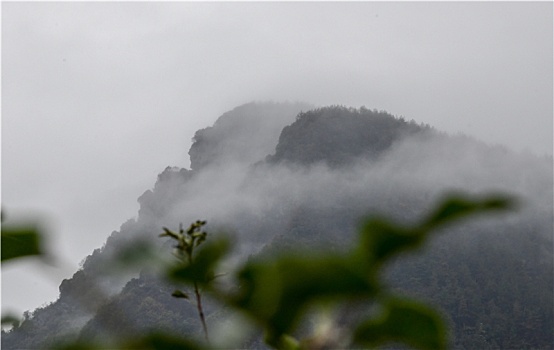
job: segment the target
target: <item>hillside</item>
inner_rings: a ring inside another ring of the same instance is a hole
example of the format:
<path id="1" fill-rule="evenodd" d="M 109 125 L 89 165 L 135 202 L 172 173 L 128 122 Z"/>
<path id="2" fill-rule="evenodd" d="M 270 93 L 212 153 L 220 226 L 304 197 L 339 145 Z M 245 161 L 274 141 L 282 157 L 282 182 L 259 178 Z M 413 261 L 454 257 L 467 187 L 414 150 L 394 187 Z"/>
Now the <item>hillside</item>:
<path id="1" fill-rule="evenodd" d="M 60 298 L 48 306 L 27 314 L 22 325 L 1 336 L 3 349 L 45 348 L 63 339 L 78 338 L 108 341 L 117 336 L 139 334 L 149 329 L 169 330 L 192 337 L 199 336 L 197 317 L 191 305 L 171 297 L 172 285 L 158 277 L 146 262 L 118 274 L 107 273 L 113 257 L 123 252 L 128 243 L 144 242 L 170 255 L 171 246 L 157 237 L 163 226 L 174 228 L 198 219 L 207 219 L 209 232 L 226 232 L 235 238 L 234 254 L 229 261 L 229 268 L 257 254 L 268 254 L 285 249 L 316 249 L 342 250 L 350 245 L 360 219 L 371 214 L 387 215 L 401 222 L 412 222 L 428 211 L 431 205 L 447 191 L 457 190 L 472 193 L 500 191 L 520 197 L 521 208 L 511 215 L 483 218 L 442 232 L 424 252 L 395 262 L 386 272 L 387 282 L 400 293 L 415 295 L 438 307 L 451 327 L 451 346 L 457 349 L 501 349 L 530 348 L 553 349 L 553 237 L 552 160 L 513 153 L 500 146 L 492 146 L 465 136 L 451 136 L 382 111 L 336 106 L 314 109 L 302 104 L 253 103 L 238 107 L 224 114 L 211 126 L 196 132 L 190 151 L 191 169 L 168 167 L 159 175 L 155 185 L 138 199 L 140 206 L 137 218 L 126 222 L 86 259 L 81 270 L 60 285 Z M 214 328 L 229 316 L 226 310 L 207 302 L 208 323 Z M 259 347 L 259 338 L 253 337 L 244 346 Z"/>

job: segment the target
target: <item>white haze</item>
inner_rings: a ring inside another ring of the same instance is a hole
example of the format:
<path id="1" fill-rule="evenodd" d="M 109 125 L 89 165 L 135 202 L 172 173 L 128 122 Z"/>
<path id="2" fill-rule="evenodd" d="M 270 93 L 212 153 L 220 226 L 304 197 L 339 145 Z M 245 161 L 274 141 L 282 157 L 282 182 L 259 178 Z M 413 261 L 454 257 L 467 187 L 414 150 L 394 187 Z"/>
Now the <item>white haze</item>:
<path id="1" fill-rule="evenodd" d="M 323 163 L 304 166 L 285 164 L 244 163 L 243 148 L 237 146 L 212 159 L 213 163 L 186 175 L 179 168 L 167 169 L 154 189 L 154 195 L 146 193 L 140 200 L 142 206 L 139 221 L 127 223 L 121 231 L 126 234 L 133 233 L 138 226 L 152 242 L 162 243 L 153 233 L 142 228 L 176 227 L 200 219 L 207 219 L 209 235 L 216 234 L 221 229 L 234 236 L 234 255 L 220 268 L 229 274 L 233 266 L 259 251 L 279 233 L 291 234 L 290 229 L 302 226 L 302 217 L 298 220 L 303 208 L 318 208 L 339 218 L 348 209 L 355 213 L 344 226 L 326 229 L 340 229 L 342 237 L 352 237 L 352 229 L 364 215 L 375 214 L 394 215 L 397 220 L 410 221 L 420 218 L 446 193 L 454 191 L 477 195 L 496 193 L 508 194 L 517 198 L 519 203 L 517 211 L 470 222 L 483 228 L 494 226 L 494 231 L 509 231 L 516 227 L 526 227 L 523 223 L 531 223 L 532 230 L 539 230 L 541 236 L 548 245 L 552 243 L 553 200 L 552 195 L 552 159 L 542 158 L 511 152 L 502 147 L 491 147 L 467 137 L 440 134 L 430 137 L 424 134 L 397 142 L 376 161 L 359 161 L 351 166 L 332 168 Z M 225 134 L 232 144 L 244 132 L 230 124 L 219 123 L 220 128 L 216 134 Z M 451 243 L 470 238 L 464 232 L 464 226 L 458 227 L 463 230 L 457 230 L 448 235 Z M 465 246 L 490 241 L 485 229 L 470 240 L 474 243 L 464 242 Z M 523 229 L 520 234 L 534 233 Z M 548 259 L 548 248 L 542 258 Z M 419 207 L 412 207 L 414 198 Z M 242 147 L 252 147 L 246 143 Z"/>
<path id="2" fill-rule="evenodd" d="M 251 224 L 245 218 L 250 219 L 281 216 L 289 221 L 296 210 L 304 206 L 328 208 L 345 207 L 353 203 L 367 207 L 369 213 L 391 214 L 380 210 L 380 206 L 386 204 L 378 201 L 415 196 L 428 206 L 418 208 L 410 215 L 418 217 L 427 211 L 446 192 L 463 192 L 475 195 L 502 193 L 512 195 L 518 199 L 520 207 L 511 217 L 521 219 L 532 213 L 540 212 L 552 216 L 552 161 L 508 152 L 502 148 L 490 148 L 473 140 L 462 137 L 450 139 L 436 138 L 411 138 L 397 144 L 377 161 L 360 162 L 351 167 L 335 169 L 322 164 L 313 165 L 306 168 L 282 165 L 250 167 L 230 161 L 222 165 L 208 166 L 175 191 L 182 195 L 175 201 L 168 200 L 171 205 L 165 216 L 156 219 L 159 225 L 176 225 L 200 219 L 207 219 L 236 230 L 241 245 L 247 245 L 246 252 L 251 252 L 250 242 L 258 244 L 270 241 L 272 237 L 264 232 L 258 232 L 259 237 L 248 236 L 240 237 L 241 227 Z M 280 229 L 285 230 L 289 222 L 279 222 Z"/>
<path id="3" fill-rule="evenodd" d="M 129 218 L 137 216 L 137 198 L 153 184 L 157 174 L 170 164 L 189 168 L 188 150 L 195 131 L 208 126 L 224 112 L 250 100 L 301 101 L 316 105 L 340 104 L 381 109 L 451 132 L 465 132 L 492 144 L 499 143 L 517 151 L 528 150 L 539 155 L 552 153 L 552 3 L 93 3 L 14 3 L 2 3 L 2 207 L 14 218 L 28 217 L 41 219 L 50 235 L 50 248 L 65 265 L 54 270 L 33 261 L 2 267 L 2 310 L 26 311 L 56 298 L 60 281 L 71 276 L 81 259 L 103 244 L 107 236 Z M 547 170 L 535 171 L 531 165 L 497 164 L 497 171 L 480 172 L 480 168 L 462 164 L 478 164 L 479 152 L 437 155 L 451 165 L 437 169 L 432 155 L 426 163 L 410 164 L 415 147 L 400 146 L 395 157 L 372 169 L 360 168 L 344 179 L 332 170 L 316 168 L 302 175 L 294 185 L 283 187 L 283 181 L 299 175 L 283 168 L 263 181 L 272 180 L 271 188 L 245 184 L 244 168 L 228 166 L 225 178 L 215 171 L 204 178 L 207 193 L 191 193 L 200 203 L 190 214 L 192 220 L 210 214 L 230 215 L 229 207 L 236 211 L 262 210 L 284 198 L 299 202 L 312 199 L 345 198 L 365 184 L 393 181 L 393 188 L 413 186 L 406 179 L 427 187 L 452 180 L 454 186 L 476 190 L 489 185 L 509 189 L 531 198 L 542 192 L 542 176 L 552 176 Z M 193 206 L 183 202 L 172 220 L 186 221 L 181 212 Z M 473 183 L 459 171 L 469 171 L 484 181 Z M 412 171 L 392 174 L 388 171 L 400 168 Z M 317 186 L 327 186 L 327 194 L 320 193 Z"/>
<path id="4" fill-rule="evenodd" d="M 217 153 L 207 152 L 216 156 L 193 173 L 176 167 L 166 169 L 152 192 L 148 191 L 141 197 L 141 213 L 139 220 L 126 223 L 121 233 L 143 232 L 152 241 L 162 243 L 155 233 L 143 228 L 177 227 L 181 222 L 185 225 L 198 219 L 207 219 L 209 233 L 217 235 L 221 228 L 234 236 L 234 256 L 221 267 L 228 273 L 235 264 L 258 252 L 277 235 L 302 225 L 302 218 L 298 221 L 302 208 L 318 208 L 338 217 L 350 209 L 355 213 L 339 235 L 352 238 L 352 228 L 367 214 L 395 215 L 397 220 L 410 221 L 420 218 L 447 192 L 453 191 L 476 195 L 499 193 L 512 195 L 518 199 L 519 207 L 517 211 L 476 221 L 472 220 L 473 225 L 494 225 L 495 230 L 504 230 L 530 221 L 547 242 L 552 242 L 552 160 L 509 151 L 502 147 L 491 147 L 469 137 L 419 134 L 396 143 L 376 160 L 359 161 L 350 166 L 332 168 L 323 163 L 306 166 L 295 164 L 270 164 L 251 160 L 252 165 L 244 162 L 244 150 L 253 146 L 247 142 Z M 213 135 L 225 134 L 231 144 L 243 135 L 243 130 L 230 123 L 223 123 L 224 116 L 216 124 L 220 128 Z M 477 241 L 485 241 L 491 238 L 484 234 Z M 413 208 L 414 198 L 420 207 Z M 117 234 L 124 241 L 129 239 Z"/>

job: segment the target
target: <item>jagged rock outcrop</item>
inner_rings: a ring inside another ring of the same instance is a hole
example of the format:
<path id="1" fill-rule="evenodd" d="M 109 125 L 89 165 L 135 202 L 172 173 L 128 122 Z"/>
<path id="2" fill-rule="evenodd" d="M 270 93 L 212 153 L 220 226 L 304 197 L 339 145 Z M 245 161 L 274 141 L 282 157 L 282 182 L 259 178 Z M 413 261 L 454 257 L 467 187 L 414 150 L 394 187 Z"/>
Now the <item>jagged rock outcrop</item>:
<path id="1" fill-rule="evenodd" d="M 295 117 L 299 112 L 309 110 L 311 106 L 304 103 L 250 103 L 235 108 L 219 117 L 213 126 L 198 130 L 194 136 L 192 145 L 189 152 L 192 170 L 198 170 L 209 165 L 225 164 L 230 162 L 246 164 L 250 164 L 262 159 L 266 156 L 273 153 L 282 128 L 294 121 Z"/>

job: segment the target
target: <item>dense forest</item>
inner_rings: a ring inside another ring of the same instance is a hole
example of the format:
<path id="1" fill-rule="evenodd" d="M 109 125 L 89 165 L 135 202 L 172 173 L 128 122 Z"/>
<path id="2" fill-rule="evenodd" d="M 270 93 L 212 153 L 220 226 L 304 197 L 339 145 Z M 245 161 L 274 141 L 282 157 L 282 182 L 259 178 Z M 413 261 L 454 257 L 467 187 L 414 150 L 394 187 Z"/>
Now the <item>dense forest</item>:
<path id="1" fill-rule="evenodd" d="M 455 349 L 550 349 L 554 348 L 553 251 L 553 159 L 521 154 L 462 135 L 451 135 L 382 111 L 335 106 L 318 108 L 303 104 L 250 103 L 223 114 L 213 125 L 196 132 L 190 151 L 191 169 L 168 167 L 159 174 L 154 186 L 138 198 L 140 209 L 136 218 L 131 219 L 110 235 L 103 247 L 94 250 L 73 277 L 61 282 L 59 298 L 47 306 L 25 313 L 23 321 L 8 331 L 2 331 L 2 349 L 46 348 L 76 339 L 104 342 L 107 348 L 114 339 L 141 334 L 150 330 L 162 330 L 193 338 L 201 338 L 201 332 L 194 306 L 170 296 L 177 286 L 161 277 L 146 253 L 139 263 L 117 268 L 112 259 L 125 254 L 127 245 L 140 243 L 171 256 L 171 241 L 157 238 L 163 227 L 177 227 L 201 218 L 207 220 L 210 233 L 233 236 L 234 250 L 224 265 L 230 271 L 240 263 L 263 254 L 271 255 L 281 251 L 304 251 L 318 248 L 338 252 L 350 249 L 362 219 L 370 215 L 382 215 L 406 224 L 413 223 L 427 213 L 436 200 L 453 191 L 477 194 L 502 192 L 518 197 L 519 207 L 512 213 L 480 217 L 464 224 L 443 229 L 422 252 L 398 258 L 384 272 L 384 280 L 398 293 L 416 297 L 439 309 L 449 328 L 449 346 Z M 213 329 L 233 317 L 230 310 L 208 299 L 205 305 L 207 324 Z M 247 348 L 262 348 L 261 334 L 253 334 L 240 345 Z M 345 308 L 344 322 L 356 315 L 357 307 Z"/>

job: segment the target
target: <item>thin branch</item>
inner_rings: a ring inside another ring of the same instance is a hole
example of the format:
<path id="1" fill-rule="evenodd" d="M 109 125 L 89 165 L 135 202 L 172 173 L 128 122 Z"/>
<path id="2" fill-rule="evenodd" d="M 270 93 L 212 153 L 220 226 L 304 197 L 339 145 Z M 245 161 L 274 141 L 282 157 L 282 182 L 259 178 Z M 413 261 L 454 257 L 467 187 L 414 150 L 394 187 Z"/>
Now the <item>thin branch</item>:
<path id="1" fill-rule="evenodd" d="M 196 282 L 194 282 L 194 286 L 197 303 L 197 307 L 199 315 L 202 325 L 205 338 L 208 344 L 210 343 L 209 338 L 207 326 L 206 324 L 203 310 L 202 305 L 201 295 L 199 291 L 198 286 Z"/>

